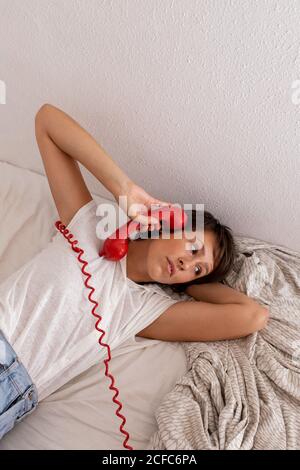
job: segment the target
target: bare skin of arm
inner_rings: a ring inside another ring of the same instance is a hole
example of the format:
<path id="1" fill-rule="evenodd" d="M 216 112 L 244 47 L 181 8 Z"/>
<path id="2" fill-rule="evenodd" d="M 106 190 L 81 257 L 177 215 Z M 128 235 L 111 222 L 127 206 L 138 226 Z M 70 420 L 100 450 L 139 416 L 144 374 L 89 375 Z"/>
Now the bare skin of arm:
<path id="1" fill-rule="evenodd" d="M 170 307 L 157 319 L 151 324 L 137 334 L 139 336 L 151 339 L 157 339 L 167 341 L 183 342 L 192 341 L 215 341 L 241 338 L 264 328 L 267 324 L 269 314 L 268 309 L 262 307 L 255 303 L 239 303 L 215 304 L 207 302 L 197 301 L 183 301 L 176 303 Z"/>
<path id="2" fill-rule="evenodd" d="M 170 307 L 157 319 L 151 324 L 137 334 L 137 336 L 168 341 L 213 341 L 239 338 L 250 334 L 260 330 L 266 326 L 269 317 L 269 313 L 268 309 L 246 295 L 220 283 L 205 283 L 207 284 L 189 286 L 185 292 L 194 297 L 195 301 L 186 301 L 178 302 Z"/>
<path id="3" fill-rule="evenodd" d="M 89 133 L 85 130 L 71 117 L 61 110 L 50 104 L 44 104 L 38 111 L 35 117 L 35 130 L 36 138 L 53 198 L 62 222 L 67 225 L 74 215 L 81 207 L 92 199 L 91 195 L 85 183 L 79 168 L 78 161 L 84 166 L 113 194 L 116 200 L 119 196 L 127 193 L 128 189 L 133 183 Z"/>
<path id="4" fill-rule="evenodd" d="M 211 282 L 213 283 L 195 284 L 187 287 L 185 291 L 188 295 L 192 296 L 195 300 L 209 302 L 217 304 L 236 303 L 258 305 L 255 300 L 245 294 L 234 289 L 219 282 Z"/>

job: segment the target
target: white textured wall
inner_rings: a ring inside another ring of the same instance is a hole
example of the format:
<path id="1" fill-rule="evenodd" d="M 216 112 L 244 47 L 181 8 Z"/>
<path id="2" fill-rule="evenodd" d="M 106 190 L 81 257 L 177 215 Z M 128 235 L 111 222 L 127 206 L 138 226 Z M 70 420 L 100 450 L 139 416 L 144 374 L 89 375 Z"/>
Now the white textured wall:
<path id="1" fill-rule="evenodd" d="M 43 168 L 34 136 L 34 115 L 42 103 L 49 102 L 63 109 L 81 123 L 128 174 L 154 196 L 180 203 L 199 202 L 233 229 L 234 233 L 259 238 L 300 250 L 299 191 L 300 169 L 299 145 L 300 137 L 300 106 L 292 102 L 292 83 L 300 78 L 300 2 L 296 0 L 100 0 L 0 0 L 0 79 L 6 82 L 6 105 L 0 105 L 0 159 L 43 173 Z M 87 176 L 91 190 L 105 196 L 110 195 L 94 178 Z"/>

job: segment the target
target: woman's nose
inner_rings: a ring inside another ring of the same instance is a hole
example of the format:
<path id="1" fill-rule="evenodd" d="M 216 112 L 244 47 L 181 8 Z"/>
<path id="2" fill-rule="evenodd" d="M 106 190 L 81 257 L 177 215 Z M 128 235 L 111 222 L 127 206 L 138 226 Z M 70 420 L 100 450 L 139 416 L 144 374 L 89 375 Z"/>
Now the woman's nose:
<path id="1" fill-rule="evenodd" d="M 181 257 L 179 260 L 179 264 L 180 270 L 187 270 L 191 267 L 192 263 L 192 261 L 190 260 L 183 260 Z"/>

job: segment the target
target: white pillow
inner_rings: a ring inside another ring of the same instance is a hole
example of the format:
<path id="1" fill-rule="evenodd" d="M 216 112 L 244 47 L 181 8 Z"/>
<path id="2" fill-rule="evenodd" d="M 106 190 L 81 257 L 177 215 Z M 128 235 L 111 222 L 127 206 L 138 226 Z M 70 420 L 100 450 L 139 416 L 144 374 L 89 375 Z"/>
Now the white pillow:
<path id="1" fill-rule="evenodd" d="M 1 222 L 0 255 L 0 283 L 10 275 L 30 260 L 47 245 L 56 231 L 54 224 L 59 218 L 52 196 L 46 176 L 39 174 L 27 169 L 21 168 L 5 162 L 0 162 L 0 218 Z M 108 202 L 112 203 L 117 207 L 117 203 L 93 194 L 93 196 L 97 203 L 104 202 Z"/>

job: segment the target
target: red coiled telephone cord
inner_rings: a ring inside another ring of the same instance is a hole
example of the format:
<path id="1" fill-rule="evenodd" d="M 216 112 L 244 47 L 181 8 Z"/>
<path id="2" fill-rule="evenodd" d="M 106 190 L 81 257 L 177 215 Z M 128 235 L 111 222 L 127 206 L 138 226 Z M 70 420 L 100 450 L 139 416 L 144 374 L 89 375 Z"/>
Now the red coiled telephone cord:
<path id="1" fill-rule="evenodd" d="M 78 253 L 77 258 L 79 262 L 83 265 L 81 268 L 82 273 L 86 276 L 84 283 L 87 288 L 91 290 L 88 296 L 89 301 L 94 305 L 91 313 L 98 319 L 95 325 L 96 330 L 102 334 L 97 342 L 108 349 L 108 358 L 103 361 L 105 364 L 105 375 L 110 378 L 112 383 L 109 387 L 112 390 L 116 391 L 116 393 L 112 399 L 114 403 L 118 404 L 120 406 L 116 411 L 116 415 L 121 418 L 123 422 L 120 426 L 120 430 L 126 437 L 123 443 L 124 448 L 130 450 L 134 449 L 130 446 L 126 444 L 129 439 L 129 434 L 123 428 L 126 422 L 126 418 L 118 411 L 122 409 L 122 404 L 116 398 L 119 394 L 118 389 L 114 385 L 115 381 L 113 376 L 108 373 L 108 363 L 111 359 L 110 348 L 108 344 L 102 342 L 102 338 L 105 334 L 105 331 L 98 327 L 98 324 L 103 318 L 94 311 L 99 306 L 98 302 L 92 299 L 92 294 L 94 293 L 95 289 L 87 283 L 90 278 L 91 278 L 91 274 L 85 271 L 85 268 L 89 263 L 82 258 L 82 254 L 84 254 L 84 250 L 75 246 L 79 242 L 76 240 L 70 241 L 74 236 L 73 234 L 69 233 L 69 231 L 61 221 L 55 222 L 55 226 L 69 242 L 71 247 L 74 252 Z"/>

